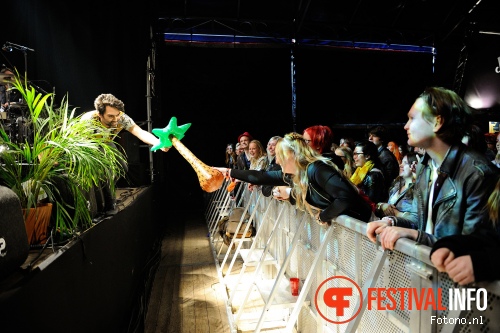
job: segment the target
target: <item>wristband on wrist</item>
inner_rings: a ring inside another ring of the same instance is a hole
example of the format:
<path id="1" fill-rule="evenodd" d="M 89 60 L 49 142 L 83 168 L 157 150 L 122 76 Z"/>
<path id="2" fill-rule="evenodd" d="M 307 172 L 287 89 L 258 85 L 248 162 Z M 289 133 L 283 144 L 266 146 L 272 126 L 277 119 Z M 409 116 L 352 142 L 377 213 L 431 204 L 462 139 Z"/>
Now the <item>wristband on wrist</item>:
<path id="1" fill-rule="evenodd" d="M 388 226 L 394 226 L 396 222 L 394 218 L 392 217 L 385 217 L 382 219 L 388 222 Z"/>

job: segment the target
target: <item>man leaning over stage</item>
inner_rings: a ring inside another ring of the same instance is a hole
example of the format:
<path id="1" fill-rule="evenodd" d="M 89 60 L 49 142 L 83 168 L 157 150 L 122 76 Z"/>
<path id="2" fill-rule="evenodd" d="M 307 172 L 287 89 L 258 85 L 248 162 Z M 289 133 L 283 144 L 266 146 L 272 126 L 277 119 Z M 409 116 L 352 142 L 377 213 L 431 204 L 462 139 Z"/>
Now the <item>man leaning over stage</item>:
<path id="1" fill-rule="evenodd" d="M 95 99 L 94 104 L 95 110 L 84 113 L 81 117 L 82 120 L 99 122 L 103 131 L 108 131 L 113 134 L 117 134 L 123 129 L 128 131 L 140 140 L 145 143 L 152 146 L 159 144 L 159 139 L 155 136 L 137 125 L 132 118 L 125 113 L 124 103 L 112 94 L 101 94 Z M 110 183 L 102 184 L 102 189 L 105 203 L 104 208 L 104 212 L 106 216 L 115 215 L 117 212 L 115 205 L 115 195 L 112 193 Z M 128 168 L 125 160 L 121 160 L 123 166 L 126 172 Z M 166 152 L 171 148 L 161 148 L 162 151 Z"/>

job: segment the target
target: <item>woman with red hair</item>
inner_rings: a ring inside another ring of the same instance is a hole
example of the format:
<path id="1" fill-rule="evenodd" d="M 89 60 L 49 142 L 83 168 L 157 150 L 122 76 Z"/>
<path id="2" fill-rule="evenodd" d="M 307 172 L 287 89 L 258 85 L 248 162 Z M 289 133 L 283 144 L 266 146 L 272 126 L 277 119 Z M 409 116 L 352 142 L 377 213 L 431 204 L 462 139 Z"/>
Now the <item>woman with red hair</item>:
<path id="1" fill-rule="evenodd" d="M 344 170 L 344 163 L 342 159 L 333 152 L 331 150 L 331 145 L 333 141 L 333 133 L 331 129 L 327 126 L 321 125 L 316 125 L 304 129 L 303 133 L 303 137 L 306 143 L 315 151 L 319 154 L 330 159 L 340 170 Z"/>
<path id="2" fill-rule="evenodd" d="M 391 142 L 388 142 L 387 149 L 392 153 L 393 153 L 397 160 L 399 164 L 400 165 L 401 165 L 403 156 L 402 155 L 399 149 L 399 147 L 397 143 L 393 141 L 389 141 Z"/>

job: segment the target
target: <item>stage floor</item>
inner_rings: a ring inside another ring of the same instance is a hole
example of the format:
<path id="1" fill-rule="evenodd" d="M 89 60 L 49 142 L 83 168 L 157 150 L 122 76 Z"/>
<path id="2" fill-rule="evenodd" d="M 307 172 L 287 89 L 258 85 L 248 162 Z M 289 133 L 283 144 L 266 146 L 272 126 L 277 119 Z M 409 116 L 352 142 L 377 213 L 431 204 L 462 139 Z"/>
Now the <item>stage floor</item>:
<path id="1" fill-rule="evenodd" d="M 191 212 L 187 214 L 176 215 L 176 222 L 169 221 L 166 229 L 161 248 L 161 261 L 154 280 L 145 321 L 144 333 L 183 332 L 230 333 L 224 293 L 224 285 L 220 284 L 209 241 L 207 224 L 201 214 Z"/>

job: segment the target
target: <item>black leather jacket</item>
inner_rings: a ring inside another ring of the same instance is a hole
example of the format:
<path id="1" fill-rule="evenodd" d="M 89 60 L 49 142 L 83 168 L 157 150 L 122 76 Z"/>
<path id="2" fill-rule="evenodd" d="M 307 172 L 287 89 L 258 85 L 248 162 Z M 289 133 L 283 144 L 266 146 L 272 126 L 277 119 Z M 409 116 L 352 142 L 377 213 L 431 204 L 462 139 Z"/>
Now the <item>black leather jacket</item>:
<path id="1" fill-rule="evenodd" d="M 358 186 L 370 199 L 374 203 L 382 202 L 386 202 L 388 197 L 388 191 L 385 185 L 385 179 L 382 171 L 376 168 L 372 168 L 366 175 L 363 180 Z"/>
<path id="2" fill-rule="evenodd" d="M 385 181 L 385 189 L 389 189 L 391 185 L 394 180 L 399 174 L 399 164 L 394 154 L 385 147 L 380 147 L 378 156 L 381 163 L 381 169 L 384 175 Z"/>
<path id="3" fill-rule="evenodd" d="M 406 227 L 419 230 L 417 242 L 431 246 L 439 239 L 446 236 L 472 233 L 479 223 L 488 223 L 488 214 L 485 208 L 488 198 L 496 183 L 499 175 L 498 170 L 492 163 L 485 158 L 484 154 L 467 147 L 462 144 L 451 146 L 449 152 L 439 169 L 440 173 L 445 177 L 434 202 L 433 209 L 434 233 L 430 234 L 425 233 L 428 214 L 428 207 L 430 172 L 430 157 L 426 154 L 418 167 L 412 209 L 406 218 L 395 218 L 397 226 Z"/>
<path id="4" fill-rule="evenodd" d="M 281 166 L 280 165 L 276 163 L 276 159 L 274 157 L 266 169 L 266 171 L 276 171 L 281 170 Z M 272 191 L 274 187 L 275 186 L 269 185 L 266 185 L 262 186 L 262 194 L 266 197 L 268 197 L 272 195 Z"/>
<path id="5" fill-rule="evenodd" d="M 430 258 L 434 251 L 440 248 L 448 248 L 453 252 L 456 258 L 462 256 L 470 255 L 473 267 L 475 282 L 500 280 L 500 256 L 494 254 L 500 253 L 500 239 L 497 233 L 491 230 L 484 230 L 485 224 L 484 222 L 472 233 L 468 235 L 456 235 L 444 237 L 438 240 L 433 247 L 429 257 Z"/>
<path id="6" fill-rule="evenodd" d="M 372 212 L 371 207 L 358 193 L 354 187 L 338 172 L 330 166 L 320 161 L 316 161 L 308 166 L 307 172 L 309 183 L 309 189 L 306 199 L 309 204 L 321 209 L 320 217 L 322 221 L 328 221 L 340 215 L 344 214 L 365 222 L 369 221 Z M 290 180 L 285 178 L 281 170 L 274 171 L 241 170 L 235 169 L 231 169 L 231 177 L 257 185 L 289 186 L 292 185 Z"/>

